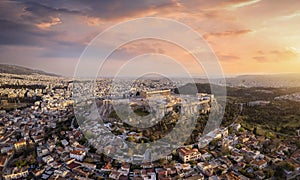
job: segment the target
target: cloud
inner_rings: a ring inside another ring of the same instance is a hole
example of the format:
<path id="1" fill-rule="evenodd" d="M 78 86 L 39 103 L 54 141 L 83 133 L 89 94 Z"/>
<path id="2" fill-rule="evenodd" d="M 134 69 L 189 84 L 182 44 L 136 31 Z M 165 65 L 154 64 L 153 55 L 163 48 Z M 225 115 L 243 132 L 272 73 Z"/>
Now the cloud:
<path id="1" fill-rule="evenodd" d="M 204 34 L 203 38 L 204 37 L 206 39 L 208 39 L 214 37 L 226 37 L 237 36 L 245 34 L 252 32 L 252 30 L 248 29 L 244 29 L 240 30 L 227 31 L 221 32 L 215 32 Z"/>
<path id="2" fill-rule="evenodd" d="M 89 27 L 95 27 L 101 25 L 102 22 L 115 21 L 126 18 L 130 18 L 148 15 L 157 13 L 160 10 L 176 7 L 178 7 L 178 2 L 174 0 L 145 1 L 135 0 L 128 0 L 120 1 L 114 0 L 110 1 L 102 0 L 97 1 L 89 0 L 74 0 L 71 4 L 68 0 L 54 1 L 44 1 L 22 0 L 8 2 L 4 1 L 0 2 L 0 18 L 4 18 L 0 22 L 1 27 L 0 27 L 2 35 L 0 44 L 13 44 L 18 45 L 31 44 L 31 45 L 38 44 L 40 45 L 44 43 L 38 41 L 48 38 L 49 41 L 56 41 L 56 37 L 61 37 L 60 41 L 69 41 L 65 38 L 70 38 L 70 36 L 74 36 L 74 34 L 64 37 L 61 35 L 70 30 L 63 26 L 66 20 L 64 19 L 73 19 L 81 21 L 83 18 L 88 27 L 83 26 L 79 28 L 86 29 Z M 62 27 L 50 31 L 50 28 L 58 24 Z M 77 32 L 77 35 L 84 35 L 85 32 Z M 52 35 L 54 34 L 58 35 L 55 37 Z M 47 29 L 47 33 L 43 32 Z M 72 29 L 71 32 L 75 32 Z"/>
<path id="3" fill-rule="evenodd" d="M 223 63 L 231 66 L 230 62 L 240 62 L 244 59 L 261 62 L 275 63 L 279 61 L 292 60 L 299 57 L 299 37 L 296 31 L 298 27 L 297 22 L 299 12 L 296 0 L 289 4 L 284 1 L 242 0 L 225 1 L 219 0 L 211 1 L 201 0 L 197 1 L 191 0 L 160 0 L 152 1 L 130 0 L 71 0 L 44 0 L 40 1 L 30 0 L 16 0 L 14 1 L 0 1 L 0 42 L 1 54 L 0 59 L 11 56 L 16 59 L 19 55 L 19 62 L 24 61 L 25 51 L 30 51 L 33 55 L 26 59 L 26 61 L 36 58 L 35 62 L 53 60 L 68 58 L 76 58 L 82 51 L 85 45 L 104 29 L 121 21 L 148 16 L 171 18 L 177 20 L 190 26 L 198 32 L 202 34 L 216 52 L 220 60 L 228 63 Z M 152 44 L 132 44 L 122 48 L 115 58 L 131 57 L 137 54 L 150 52 L 159 53 L 169 53 L 181 60 L 189 63 L 186 57 L 185 51 L 178 51 L 174 48 Z M 3 49 L 8 46 L 13 48 L 19 48 L 18 55 L 13 55 Z M 280 17 L 286 21 L 268 22 L 272 19 Z M 296 47 L 297 48 L 286 49 L 278 46 Z M 234 67 L 239 70 L 240 64 L 236 63 Z M 195 48 L 195 53 L 202 51 Z M 259 48 L 264 50 L 258 52 Z M 20 47 L 28 47 L 28 49 Z"/>
<path id="4" fill-rule="evenodd" d="M 104 21 L 100 18 L 94 17 L 86 17 L 85 20 L 88 26 L 98 26 L 102 24 L 103 22 Z"/>
<path id="5" fill-rule="evenodd" d="M 62 23 L 60 16 L 65 13 L 70 14 L 76 14 L 76 11 L 69 10 L 62 8 L 55 8 L 34 2 L 28 1 L 5 1 L 0 3 L 0 32 L 1 30 L 0 39 L 0 45 L 23 45 L 38 46 L 42 47 L 47 44 L 52 43 L 56 41 L 64 41 L 61 39 L 55 39 L 63 33 L 63 31 L 55 30 L 49 30 L 50 27 L 57 25 Z"/>
<path id="6" fill-rule="evenodd" d="M 130 17 L 139 16 L 142 14 L 151 14 L 151 12 L 155 13 L 161 9 L 168 7 L 167 8 L 177 7 L 177 5 L 176 1 L 170 0 L 149 1 L 131 0 L 124 0 L 120 1 L 114 0 L 110 1 L 104 0 L 96 1 L 92 1 L 90 0 L 90 9 L 83 12 L 86 14 L 90 16 L 98 17 L 105 20 L 110 20 L 123 18 Z M 86 0 L 78 0 L 78 2 L 82 4 L 86 4 Z"/>
<path id="7" fill-rule="evenodd" d="M 219 10 L 231 11 L 238 10 L 236 9 L 242 8 L 256 4 L 261 2 L 263 0 L 233 0 L 229 1 L 217 0 L 212 1 L 200 0 L 196 1 L 190 0 L 185 0 L 183 4 L 189 8 L 196 9 L 200 9 L 196 7 L 202 6 L 201 7 L 201 9 L 212 10 L 221 11 Z"/>
<path id="8" fill-rule="evenodd" d="M 264 55 L 265 54 L 264 51 L 260 50 L 258 50 L 257 53 L 261 55 Z"/>
<path id="9" fill-rule="evenodd" d="M 255 59 L 257 61 L 262 63 L 270 61 L 264 56 L 256 56 L 252 58 Z"/>
<path id="10" fill-rule="evenodd" d="M 52 13 L 71 14 L 77 14 L 83 16 L 91 17 L 95 18 L 99 18 L 104 21 L 122 19 L 127 17 L 131 17 L 148 14 L 154 14 L 161 10 L 166 8 L 170 9 L 173 8 L 180 7 L 180 3 L 175 0 L 163 0 L 151 1 L 129 0 L 121 0 L 123 1 L 115 0 L 109 0 L 111 1 L 103 0 L 96 0 L 98 1 L 90 0 L 73 0 L 71 4 L 68 0 L 52 1 L 43 1 L 43 4 L 32 0 L 27 0 L 26 2 L 22 1 L 26 7 L 26 10 L 31 12 L 34 14 L 44 16 L 44 15 L 49 16 L 54 14 Z"/>
<path id="11" fill-rule="evenodd" d="M 262 55 L 258 56 L 255 56 L 252 58 L 259 62 L 263 63 L 280 62 L 285 61 L 289 61 L 294 60 L 298 58 L 298 53 L 295 52 L 289 49 L 285 49 L 287 50 L 273 50 L 265 52 L 266 51 L 260 51 L 258 52 Z"/>
<path id="12" fill-rule="evenodd" d="M 224 54 L 226 55 L 222 54 L 224 55 L 217 55 L 220 60 L 223 61 L 229 61 L 227 62 L 232 61 L 240 60 L 240 57 L 235 55 L 229 54 Z"/>
<path id="13" fill-rule="evenodd" d="M 299 54 L 289 49 L 285 49 L 287 50 L 276 50 L 270 51 L 270 53 L 278 57 L 283 59 L 281 60 L 296 58 L 298 55 Z"/>
<path id="14" fill-rule="evenodd" d="M 21 20 L 30 21 L 34 23 L 41 23 L 51 21 L 53 17 L 58 17 L 62 15 L 68 14 L 75 15 L 79 15 L 81 12 L 77 10 L 75 10 L 64 8 L 54 7 L 44 4 L 39 3 L 36 1 L 24 1 L 26 2 L 21 1 L 23 6 L 24 6 L 24 11 L 28 12 L 20 17 L 23 19 Z M 46 2 L 48 1 L 43 1 Z"/>
<path id="15" fill-rule="evenodd" d="M 186 52 L 186 54 L 199 54 L 202 53 L 207 51 L 203 48 L 201 47 L 195 47 L 195 48 Z"/>
<path id="16" fill-rule="evenodd" d="M 295 47 L 288 47 L 287 49 L 291 51 L 296 54 L 300 54 L 300 49 Z"/>
<path id="17" fill-rule="evenodd" d="M 283 20 L 286 21 L 284 20 L 289 20 L 293 18 L 300 17 L 300 11 L 296 11 L 292 13 L 291 14 L 285 15 L 279 17 L 278 20 Z"/>
<path id="18" fill-rule="evenodd" d="M 61 18 L 55 18 L 51 17 L 51 21 L 49 22 L 38 23 L 36 26 L 41 29 L 47 29 L 51 27 L 52 26 L 57 25 L 62 23 L 63 22 L 59 19 Z"/>
<path id="19" fill-rule="evenodd" d="M 50 38 L 56 36 L 57 34 L 58 33 L 53 31 L 47 32 L 40 31 L 33 26 L 29 24 L 18 23 L 11 21 L 6 20 L 4 19 L 0 19 L 0 36 L 1 42 L 0 40 L 0 45 L 29 45 L 33 46 L 34 45 L 41 46 L 41 42 L 46 38 Z"/>
<path id="20" fill-rule="evenodd" d="M 36 53 L 39 57 L 70 57 L 68 56 L 78 57 L 78 53 L 82 51 L 84 46 L 84 42 L 78 42 L 71 39 L 66 36 L 70 32 L 59 28 L 54 30 L 50 27 L 60 24 L 64 24 L 61 17 L 65 15 L 80 15 L 79 11 L 70 9 L 51 7 L 47 5 L 29 1 L 11 2 L 0 2 L 0 45 L 2 49 L 5 46 L 15 46 L 22 47 L 26 46 L 43 48 L 43 50 Z M 23 59 L 21 54 L 19 59 Z M 11 9 L 11 11 L 7 11 L 7 9 Z"/>
<path id="21" fill-rule="evenodd" d="M 233 10 L 239 8 L 241 8 L 255 4 L 260 2 L 262 0 L 247 0 L 249 1 L 245 0 L 237 0 L 235 1 L 231 1 L 227 8 L 229 10 Z"/>
<path id="22" fill-rule="evenodd" d="M 39 28 L 47 28 L 47 24 L 43 27 L 38 28 L 32 24 L 27 24 L 0 19 L 0 50 L 6 46 L 21 47 L 26 51 L 24 47 L 28 46 L 29 47 L 37 47 L 43 49 L 38 52 L 31 52 L 40 57 L 53 57 L 51 58 L 60 57 L 74 57 L 78 58 L 80 54 L 84 48 L 84 44 L 82 43 L 71 41 L 59 37 L 64 37 L 65 32 L 55 31 L 49 29 L 45 30 Z M 24 58 L 20 53 L 20 61 Z M 4 56 L 3 53 L 0 57 Z"/>
<path id="23" fill-rule="evenodd" d="M 122 53 L 136 56 L 142 54 L 155 53 L 162 54 L 166 53 L 166 50 L 171 48 L 172 46 L 172 45 L 167 43 L 167 42 L 162 41 L 153 39 L 146 39 L 142 40 L 134 41 L 128 44 L 126 44 L 120 47 L 117 51 L 117 53 Z"/>

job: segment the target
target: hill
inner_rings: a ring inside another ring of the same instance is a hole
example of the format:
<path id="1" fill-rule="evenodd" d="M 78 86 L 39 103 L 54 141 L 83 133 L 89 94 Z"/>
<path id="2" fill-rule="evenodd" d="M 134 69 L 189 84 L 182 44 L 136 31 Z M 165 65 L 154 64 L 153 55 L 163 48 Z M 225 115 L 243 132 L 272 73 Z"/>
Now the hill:
<path id="1" fill-rule="evenodd" d="M 229 86 L 233 86 L 256 87 L 277 87 L 275 88 L 282 87 L 300 87 L 300 74 L 298 73 L 289 73 L 285 74 L 279 74 L 259 75 L 243 75 L 232 78 L 226 78 L 226 81 Z"/>
<path id="2" fill-rule="evenodd" d="M 49 73 L 39 70 L 32 69 L 25 67 L 14 65 L 4 64 L 0 64 L 0 73 L 5 73 L 21 75 L 32 75 L 37 74 L 51 76 L 60 76 L 52 73 Z"/>

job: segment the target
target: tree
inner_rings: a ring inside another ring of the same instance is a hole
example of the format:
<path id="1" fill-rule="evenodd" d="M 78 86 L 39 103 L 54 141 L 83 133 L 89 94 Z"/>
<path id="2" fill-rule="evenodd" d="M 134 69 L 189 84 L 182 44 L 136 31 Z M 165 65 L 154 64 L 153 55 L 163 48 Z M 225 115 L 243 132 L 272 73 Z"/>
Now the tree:
<path id="1" fill-rule="evenodd" d="M 277 164 L 275 170 L 275 176 L 279 177 L 283 177 L 285 176 L 284 169 L 290 171 L 294 171 L 295 169 L 295 167 L 291 164 L 288 162 L 281 162 Z"/>
<path id="2" fill-rule="evenodd" d="M 237 144 L 235 147 L 238 149 L 241 149 L 242 145 L 241 147 L 241 144 Z"/>
<path id="3" fill-rule="evenodd" d="M 87 138 L 86 137 L 82 137 L 78 142 L 83 145 L 88 142 Z"/>
<path id="4" fill-rule="evenodd" d="M 233 134 L 233 127 L 230 126 L 228 129 L 228 132 L 229 134 Z"/>
<path id="5" fill-rule="evenodd" d="M 253 132 L 253 134 L 258 135 L 257 132 L 257 127 L 254 127 Z"/>
<path id="6" fill-rule="evenodd" d="M 85 135 L 87 139 L 91 139 L 95 137 L 94 133 L 91 131 L 89 130 L 85 132 Z"/>
<path id="7" fill-rule="evenodd" d="M 191 161 L 190 162 L 190 163 L 193 168 L 196 164 L 197 166 L 197 162 L 193 160 Z"/>
<path id="8" fill-rule="evenodd" d="M 230 153 L 230 151 L 228 147 L 224 146 L 222 146 L 221 151 L 222 154 L 225 155 L 229 155 Z"/>
<path id="9" fill-rule="evenodd" d="M 24 160 L 20 160 L 22 159 L 18 160 L 16 163 L 16 166 L 20 168 L 21 167 L 23 167 L 27 165 L 27 162 Z"/>
<path id="10" fill-rule="evenodd" d="M 126 141 L 133 142 L 135 142 L 135 138 L 134 138 L 131 136 L 130 136 L 126 138 Z"/>
<path id="11" fill-rule="evenodd" d="M 239 130 L 239 132 L 244 132 L 245 130 L 242 126 Z"/>
<path id="12" fill-rule="evenodd" d="M 169 164 L 172 166 L 175 165 L 176 161 L 172 160 Z"/>
<path id="13" fill-rule="evenodd" d="M 60 142 L 62 141 L 57 141 L 56 144 L 56 146 L 63 147 L 62 143 Z"/>
<path id="14" fill-rule="evenodd" d="M 93 146 L 91 144 L 89 151 L 91 153 L 96 153 L 97 149 Z"/>
<path id="15" fill-rule="evenodd" d="M 86 158 L 85 157 L 84 162 L 90 163 L 93 163 L 94 162 L 92 158 Z"/>
<path id="16" fill-rule="evenodd" d="M 159 164 L 162 166 L 166 164 L 167 164 L 168 161 L 166 159 L 162 158 L 163 159 L 159 159 Z"/>
<path id="17" fill-rule="evenodd" d="M 300 149 L 300 140 L 297 140 L 296 143 L 297 148 Z"/>
<path id="18" fill-rule="evenodd" d="M 210 143 L 211 146 L 216 146 L 217 144 L 217 140 L 215 139 L 213 139 Z"/>
<path id="19" fill-rule="evenodd" d="M 266 178 L 269 178 L 273 177 L 275 173 L 274 170 L 270 169 L 266 169 L 265 168 L 264 173 L 266 176 Z"/>

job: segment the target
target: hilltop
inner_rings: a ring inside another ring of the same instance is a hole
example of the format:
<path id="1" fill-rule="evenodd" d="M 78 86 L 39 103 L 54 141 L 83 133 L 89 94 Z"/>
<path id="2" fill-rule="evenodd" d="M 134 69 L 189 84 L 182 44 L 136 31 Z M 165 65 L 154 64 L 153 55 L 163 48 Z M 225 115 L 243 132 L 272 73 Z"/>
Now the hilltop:
<path id="1" fill-rule="evenodd" d="M 25 67 L 14 65 L 4 64 L 0 64 L 0 73 L 5 73 L 21 75 L 32 75 L 37 74 L 41 75 L 54 76 L 60 76 L 52 73 L 45 72 L 40 70 L 32 69 Z"/>

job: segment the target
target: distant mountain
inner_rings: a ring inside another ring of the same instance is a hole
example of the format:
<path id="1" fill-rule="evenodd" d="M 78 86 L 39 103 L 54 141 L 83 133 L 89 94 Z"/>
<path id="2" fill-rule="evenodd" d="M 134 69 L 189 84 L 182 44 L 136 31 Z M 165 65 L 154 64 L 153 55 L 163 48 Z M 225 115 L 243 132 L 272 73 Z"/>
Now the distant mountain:
<path id="1" fill-rule="evenodd" d="M 0 73 L 5 73 L 21 75 L 32 75 L 37 74 L 41 75 L 56 76 L 60 76 L 52 73 L 49 73 L 39 70 L 32 69 L 25 67 L 14 65 L 4 64 L 0 64 Z"/>
<path id="2" fill-rule="evenodd" d="M 226 77 L 226 83 L 227 87 L 271 87 L 275 88 L 284 87 L 300 87 L 300 73 L 283 73 L 281 74 L 260 74 L 244 75 L 240 75 L 236 76 Z M 202 78 L 199 78 L 195 79 L 196 84 L 197 83 L 204 84 L 211 83 L 206 79 Z M 212 79 L 212 84 L 221 84 L 222 80 L 223 79 Z M 219 81 L 220 83 L 217 82 Z"/>
<path id="3" fill-rule="evenodd" d="M 232 86 L 236 86 L 255 87 L 300 87 L 300 73 L 287 73 L 285 74 L 276 74 L 256 75 L 243 75 L 235 77 L 230 78 L 226 78 L 227 85 Z"/>
<path id="4" fill-rule="evenodd" d="M 264 78 L 277 78 L 292 79 L 300 79 L 300 73 L 283 73 L 281 74 L 264 74 L 258 75 L 260 74 L 256 75 L 240 75 L 235 78 L 245 79 L 249 79 Z"/>

